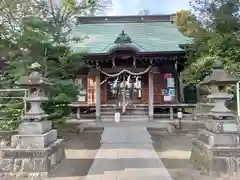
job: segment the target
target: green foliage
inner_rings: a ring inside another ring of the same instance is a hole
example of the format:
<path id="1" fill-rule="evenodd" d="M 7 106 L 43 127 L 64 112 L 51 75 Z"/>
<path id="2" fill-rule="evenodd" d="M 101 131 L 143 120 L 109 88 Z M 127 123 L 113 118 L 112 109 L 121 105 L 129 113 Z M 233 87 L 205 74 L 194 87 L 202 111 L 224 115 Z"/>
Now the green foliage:
<path id="1" fill-rule="evenodd" d="M 77 1 L 75 0 L 61 0 L 61 6 L 66 7 L 68 9 L 72 10 L 72 12 L 75 8 L 76 10 L 77 5 Z"/>
<path id="2" fill-rule="evenodd" d="M 1 91 L 0 96 L 0 116 L 1 114 L 0 121 L 0 131 L 11 131 L 16 129 L 21 121 L 21 117 L 23 112 L 24 112 L 24 103 L 22 99 L 21 98 L 25 96 L 25 92 L 24 90 L 14 91 L 4 90 L 6 91 Z"/>
<path id="3" fill-rule="evenodd" d="M 69 0 L 60 0 L 62 7 L 66 7 L 65 8 L 74 12 L 80 15 L 89 16 L 95 16 L 104 13 L 106 9 L 112 6 L 112 0 L 89 0 L 85 1 Z"/>
<path id="4" fill-rule="evenodd" d="M 212 69 L 212 64 L 213 64 L 215 59 L 210 57 L 204 56 L 199 58 L 198 58 L 196 62 L 194 62 L 188 66 L 188 67 L 183 73 L 184 80 L 184 84 L 189 85 L 187 86 L 195 85 L 199 84 L 207 75 L 209 75 Z"/>
<path id="5" fill-rule="evenodd" d="M 78 90 L 73 80 L 75 76 L 84 65 L 84 54 L 75 53 L 70 50 L 69 46 L 70 38 L 69 34 L 71 31 L 72 22 L 71 21 L 78 8 L 74 9 L 74 1 L 66 0 L 61 8 L 56 7 L 51 1 L 40 1 L 33 5 L 33 10 L 26 13 L 20 18 L 16 24 L 18 28 L 17 32 L 12 30 L 8 23 L 4 26 L 4 30 L 9 29 L 8 34 L 1 35 L 0 44 L 0 50 L 7 51 L 8 65 L 4 73 L 5 80 L 1 84 L 2 88 L 9 88 L 16 87 L 16 81 L 18 81 L 21 76 L 29 74 L 29 67 L 32 63 L 37 62 L 41 65 L 41 72 L 45 78 L 49 78 L 54 85 L 45 91 L 48 92 L 49 101 L 43 104 L 43 109 L 50 115 L 49 119 L 53 121 L 54 126 L 57 127 L 64 121 L 64 117 L 69 113 L 69 109 L 68 104 L 73 101 L 76 97 Z M 2 111 L 13 116 L 6 116 L 7 123 L 2 128 L 10 127 L 15 127 L 17 121 L 16 117 L 20 118 L 20 112 L 17 108 L 15 113 L 13 108 L 9 108 L 3 107 Z M 86 5 L 79 8 L 83 11 L 88 10 Z M 22 5 L 29 2 L 27 1 L 21 1 Z M 93 1 L 90 5 L 92 6 L 95 2 Z M 11 11 L 8 6 L 9 14 Z M 13 10 L 17 12 L 17 8 Z M 10 124 L 15 124 L 14 126 Z"/>
<path id="6" fill-rule="evenodd" d="M 0 131 L 12 131 L 16 129 L 21 121 L 21 116 L 23 112 L 24 108 L 22 107 L 24 106 L 23 102 L 14 102 L 16 103 L 11 103 L 5 104 L 0 106 L 0 112 L 1 116 L 0 123 Z"/>
<path id="7" fill-rule="evenodd" d="M 176 23 L 179 30 L 181 32 L 185 35 L 188 36 L 192 37 L 193 36 L 201 29 L 199 22 L 197 20 L 196 16 L 191 13 L 190 11 L 182 10 L 177 12 L 175 18 L 174 17 L 174 22 Z"/>
<path id="8" fill-rule="evenodd" d="M 192 6 L 195 11 L 196 16 L 186 11 L 181 11 L 179 16 L 178 14 L 177 24 L 182 33 L 191 37 L 192 37 L 192 46 L 188 51 L 186 67 L 183 78 L 184 83 L 187 85 L 195 85 L 202 81 L 212 70 L 212 66 L 215 60 L 221 60 L 223 63 L 225 69 L 229 72 L 233 74 L 240 75 L 240 56 L 239 52 L 240 38 L 239 39 L 240 21 L 239 13 L 240 8 L 240 4 L 239 0 L 199 0 L 195 1 L 192 1 Z"/>
<path id="9" fill-rule="evenodd" d="M 47 114 L 49 114 L 49 115 L 48 119 L 52 121 L 53 123 L 53 127 L 56 128 L 61 128 L 65 121 L 65 117 L 70 113 L 70 109 L 68 105 L 69 103 L 68 101 L 62 100 L 53 100 L 45 102 L 44 101 L 43 107 Z"/>
<path id="10" fill-rule="evenodd" d="M 89 10 L 84 12 L 85 15 L 88 16 L 94 16 L 99 14 L 103 14 L 107 8 L 111 7 L 112 5 L 112 0 L 89 0 L 88 2 Z"/>

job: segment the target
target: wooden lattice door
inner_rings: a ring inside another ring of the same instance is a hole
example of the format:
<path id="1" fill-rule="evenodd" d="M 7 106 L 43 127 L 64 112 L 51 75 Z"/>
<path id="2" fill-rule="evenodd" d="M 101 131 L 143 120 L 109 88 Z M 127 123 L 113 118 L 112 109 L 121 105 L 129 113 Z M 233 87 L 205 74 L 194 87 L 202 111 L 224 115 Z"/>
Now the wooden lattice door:
<path id="1" fill-rule="evenodd" d="M 87 100 L 88 104 L 95 104 L 96 102 L 96 77 L 94 76 L 90 77 L 88 77 L 87 85 L 88 87 L 88 91 Z"/>
<path id="2" fill-rule="evenodd" d="M 148 74 L 146 74 L 142 76 L 142 88 L 143 86 L 142 91 L 142 103 L 144 104 L 148 104 L 149 96 L 149 91 L 148 78 Z"/>
<path id="3" fill-rule="evenodd" d="M 100 89 L 101 99 L 100 97 L 101 101 L 101 104 L 107 104 L 107 82 L 105 82 L 105 83 L 101 85 L 101 91 Z"/>
<path id="4" fill-rule="evenodd" d="M 164 98 L 164 78 L 162 74 L 156 74 L 153 76 L 154 92 L 154 103 L 158 104 L 162 104 L 164 101 L 163 102 Z"/>

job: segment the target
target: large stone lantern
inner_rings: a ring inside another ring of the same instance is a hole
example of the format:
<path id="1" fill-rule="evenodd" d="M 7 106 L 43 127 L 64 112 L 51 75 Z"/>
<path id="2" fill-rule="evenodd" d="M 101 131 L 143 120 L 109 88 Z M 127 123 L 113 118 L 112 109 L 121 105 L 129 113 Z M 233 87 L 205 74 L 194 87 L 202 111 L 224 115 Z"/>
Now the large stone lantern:
<path id="1" fill-rule="evenodd" d="M 22 122 L 18 129 L 18 133 L 12 136 L 11 141 L 11 149 L 2 149 L 2 155 L 4 156 L 0 157 L 0 162 L 4 162 L 4 166 L 10 167 L 7 169 L 1 169 L 1 163 L 0 164 L 0 172 L 2 171 L 7 173 L 12 172 L 13 175 L 34 176 L 47 177 L 49 172 L 63 159 L 64 155 L 64 150 L 62 144 L 63 139 L 57 139 L 57 130 L 53 130 L 51 121 L 46 120 L 48 116 L 41 108 L 41 103 L 48 99 L 45 95 L 44 91 L 44 87 L 52 85 L 48 79 L 43 77 L 38 70 L 42 67 L 37 63 L 33 63 L 30 68 L 31 72 L 29 76 L 25 76 L 21 78 L 17 83 L 24 87 L 28 89 L 28 95 L 25 100 L 30 104 L 30 108 L 28 112 L 22 117 Z"/>
<path id="2" fill-rule="evenodd" d="M 226 101 L 231 99 L 233 95 L 226 92 L 221 91 L 225 86 L 233 84 L 240 80 L 240 77 L 235 77 L 226 72 L 221 66 L 221 62 L 216 62 L 215 66 L 211 75 L 205 78 L 203 84 L 208 85 L 211 89 L 211 94 L 207 97 L 214 102 L 214 107 L 210 110 L 209 114 L 209 118 L 205 124 L 205 129 L 201 129 L 197 137 L 193 142 L 193 146 L 190 159 L 193 164 L 198 168 L 204 171 L 209 175 L 228 176 L 234 176 L 239 175 L 240 169 L 240 163 L 238 159 L 240 155 L 240 130 L 236 118 L 235 114 L 230 111 L 225 105 Z"/>

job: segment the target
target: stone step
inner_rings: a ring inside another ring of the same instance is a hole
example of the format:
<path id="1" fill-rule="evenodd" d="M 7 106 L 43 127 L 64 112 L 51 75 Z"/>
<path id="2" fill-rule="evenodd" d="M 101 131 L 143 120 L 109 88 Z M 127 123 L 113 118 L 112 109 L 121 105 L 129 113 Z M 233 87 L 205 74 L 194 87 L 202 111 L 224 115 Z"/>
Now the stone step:
<path id="1" fill-rule="evenodd" d="M 142 119 L 132 119 L 127 118 L 123 119 L 120 119 L 120 122 L 147 122 L 148 120 L 148 118 Z M 114 121 L 113 117 L 112 119 L 106 119 L 102 118 L 101 121 L 104 122 L 114 122 Z"/>
<path id="2" fill-rule="evenodd" d="M 148 111 L 148 108 L 126 108 L 127 111 Z M 111 112 L 116 111 L 116 108 L 100 108 L 102 109 L 99 111 L 105 112 L 109 112 L 107 111 Z"/>
<path id="3" fill-rule="evenodd" d="M 127 111 L 123 114 L 121 115 L 148 115 L 148 112 L 141 111 L 139 112 L 131 112 Z M 113 117 L 116 111 L 113 112 L 100 112 L 101 115 L 113 115 Z"/>
<path id="4" fill-rule="evenodd" d="M 144 119 L 122 119 L 119 121 L 124 122 L 147 122 L 148 120 L 148 118 Z"/>
<path id="5" fill-rule="evenodd" d="M 122 115 L 119 117 L 124 118 L 136 119 L 140 118 L 140 119 L 144 118 L 148 118 L 148 116 L 146 115 L 124 115 L 126 114 Z M 102 118 L 107 118 L 105 119 L 114 118 L 114 115 L 101 115 Z"/>
<path id="6" fill-rule="evenodd" d="M 128 168 L 130 169 L 125 168 L 124 170 L 118 171 L 105 171 L 104 174 L 104 178 L 107 179 L 107 178 L 125 180 L 139 180 L 139 178 L 144 179 L 152 180 L 156 180 L 163 179 L 163 178 L 167 180 L 172 180 L 171 176 L 169 174 L 161 172 L 163 168 L 165 168 L 166 167 L 163 167 L 159 168 L 159 170 L 155 168 Z M 139 160 L 136 160 L 136 164 L 138 161 Z M 164 174 L 164 177 L 161 175 Z M 136 167 L 138 166 L 136 165 L 135 165 Z"/>

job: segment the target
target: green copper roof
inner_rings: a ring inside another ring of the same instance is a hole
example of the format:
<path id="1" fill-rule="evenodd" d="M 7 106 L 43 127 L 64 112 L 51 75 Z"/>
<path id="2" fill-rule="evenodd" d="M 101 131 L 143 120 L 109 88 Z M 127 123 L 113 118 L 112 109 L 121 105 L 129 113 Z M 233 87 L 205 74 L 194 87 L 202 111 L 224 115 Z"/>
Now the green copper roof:
<path id="1" fill-rule="evenodd" d="M 179 51 L 183 50 L 179 46 L 179 44 L 186 44 L 190 43 L 190 39 L 182 35 L 178 30 L 175 24 L 170 22 L 163 22 L 126 22 L 96 23 L 81 23 L 75 26 L 71 34 L 71 36 L 75 38 L 80 38 L 86 36 L 83 42 L 72 42 L 71 46 L 72 50 L 76 52 L 99 53 L 109 53 L 116 48 L 125 48 L 130 47 L 140 52 Z"/>

